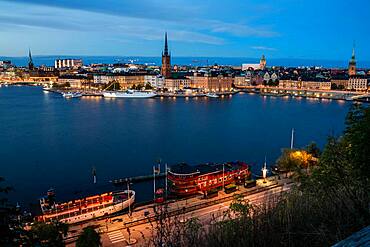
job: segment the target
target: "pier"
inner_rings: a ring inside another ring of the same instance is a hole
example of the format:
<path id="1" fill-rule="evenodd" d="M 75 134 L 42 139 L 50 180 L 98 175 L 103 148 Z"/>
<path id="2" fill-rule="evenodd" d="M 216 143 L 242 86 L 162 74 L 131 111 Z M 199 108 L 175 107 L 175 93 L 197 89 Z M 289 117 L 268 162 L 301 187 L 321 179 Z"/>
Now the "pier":
<path id="1" fill-rule="evenodd" d="M 153 174 L 149 175 L 139 176 L 116 179 L 110 181 L 113 185 L 118 186 L 125 184 L 128 182 L 141 182 L 150 180 L 154 179 L 154 176 Z M 165 173 L 162 173 L 155 175 L 156 178 L 163 178 L 167 175 Z"/>

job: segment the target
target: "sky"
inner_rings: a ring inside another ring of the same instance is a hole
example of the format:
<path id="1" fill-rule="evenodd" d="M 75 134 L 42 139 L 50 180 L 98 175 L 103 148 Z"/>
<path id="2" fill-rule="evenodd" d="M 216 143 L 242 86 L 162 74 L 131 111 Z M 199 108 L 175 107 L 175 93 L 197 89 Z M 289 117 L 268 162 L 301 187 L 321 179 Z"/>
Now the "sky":
<path id="1" fill-rule="evenodd" d="M 34 55 L 155 56 L 160 56 L 163 46 L 164 32 L 168 32 L 170 50 L 173 56 L 244 57 L 260 57 L 263 53 L 269 58 L 289 58 L 312 59 L 346 60 L 350 58 L 353 44 L 355 43 L 357 59 L 366 61 L 370 61 L 370 0 L 263 0 L 103 0 L 0 0 L 0 56 L 25 56 L 30 47 Z"/>

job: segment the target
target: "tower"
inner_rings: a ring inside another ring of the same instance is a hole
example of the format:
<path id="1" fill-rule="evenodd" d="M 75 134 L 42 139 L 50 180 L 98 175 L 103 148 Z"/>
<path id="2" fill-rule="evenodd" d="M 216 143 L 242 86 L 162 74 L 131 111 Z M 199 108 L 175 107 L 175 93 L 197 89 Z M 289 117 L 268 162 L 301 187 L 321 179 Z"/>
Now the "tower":
<path id="1" fill-rule="evenodd" d="M 29 55 L 28 66 L 29 70 L 33 70 L 34 68 L 33 60 L 32 59 L 31 51 L 29 48 L 29 52 L 28 57 Z"/>
<path id="2" fill-rule="evenodd" d="M 171 76 L 171 61 L 170 55 L 168 51 L 168 46 L 167 35 L 167 31 L 165 34 L 165 41 L 164 50 L 162 54 L 162 63 L 161 74 L 166 78 L 172 77 Z"/>
<path id="3" fill-rule="evenodd" d="M 265 55 L 262 55 L 261 59 L 260 60 L 260 69 L 263 70 L 265 69 L 266 65 L 266 60 Z"/>
<path id="4" fill-rule="evenodd" d="M 356 75 L 356 66 L 355 51 L 355 47 L 354 45 L 352 52 L 352 56 L 350 61 L 349 62 L 348 72 L 349 76 L 353 76 Z"/>

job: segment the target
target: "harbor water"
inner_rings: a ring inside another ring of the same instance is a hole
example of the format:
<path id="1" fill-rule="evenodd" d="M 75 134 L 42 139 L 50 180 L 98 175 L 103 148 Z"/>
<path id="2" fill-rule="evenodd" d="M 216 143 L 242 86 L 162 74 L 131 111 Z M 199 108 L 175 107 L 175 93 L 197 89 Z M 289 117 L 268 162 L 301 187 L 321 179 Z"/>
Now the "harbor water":
<path id="1" fill-rule="evenodd" d="M 240 93 L 229 97 L 211 99 L 203 97 L 191 98 L 110 99 L 95 97 L 84 97 L 76 99 L 66 99 L 58 94 L 45 92 L 39 87 L 8 86 L 0 88 L 0 174 L 15 190 L 8 195 L 11 200 L 25 206 L 36 202 L 51 186 L 55 189 L 58 200 L 65 200 L 114 189 L 109 181 L 113 179 L 151 174 L 153 165 L 160 159 L 169 165 L 184 162 L 192 164 L 241 160 L 251 164 L 254 173 L 260 173 L 266 155 L 268 165 L 274 164 L 282 149 L 290 146 L 291 129 L 295 128 L 295 147 L 302 147 L 314 141 L 322 148 L 329 135 L 340 135 L 344 127 L 344 122 L 350 103 L 342 101 L 280 97 L 265 97 L 255 94 Z M 154 194 L 151 181 L 132 185 L 137 192 L 138 201 L 150 200 Z M 97 184 L 93 183 L 92 168 L 97 174 Z"/>

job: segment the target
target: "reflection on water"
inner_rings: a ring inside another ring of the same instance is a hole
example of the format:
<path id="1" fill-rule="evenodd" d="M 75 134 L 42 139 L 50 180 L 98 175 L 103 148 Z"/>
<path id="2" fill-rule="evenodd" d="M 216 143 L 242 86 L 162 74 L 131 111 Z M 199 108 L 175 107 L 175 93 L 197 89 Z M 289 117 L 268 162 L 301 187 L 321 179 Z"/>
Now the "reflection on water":
<path id="1" fill-rule="evenodd" d="M 150 174 L 154 163 L 159 158 L 170 165 L 179 162 L 197 163 L 206 162 L 220 162 L 234 160 L 242 160 L 252 164 L 255 173 L 260 173 L 265 154 L 269 165 L 279 156 L 281 148 L 289 146 L 291 127 L 296 129 L 296 147 L 305 145 L 311 141 L 316 141 L 321 147 L 329 134 L 339 134 L 343 128 L 344 118 L 350 103 L 341 101 L 283 97 L 269 97 L 246 93 L 212 99 L 206 97 L 134 99 L 110 99 L 91 96 L 68 100 L 55 93 L 45 93 L 38 87 L 2 87 L 0 91 L 0 137 L 1 173 L 16 190 L 10 195 L 14 200 L 24 202 L 34 202 L 52 185 L 58 192 L 58 198 L 65 199 L 87 192 L 95 193 L 109 187 L 109 179 Z M 138 201 L 151 198 L 151 183 L 132 186 L 138 191 Z M 91 169 L 94 165 L 97 171 L 98 185 L 92 184 Z"/>

